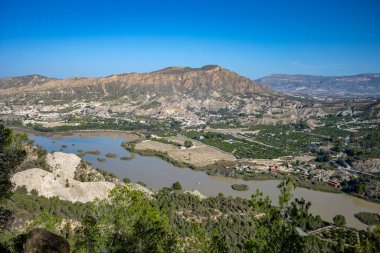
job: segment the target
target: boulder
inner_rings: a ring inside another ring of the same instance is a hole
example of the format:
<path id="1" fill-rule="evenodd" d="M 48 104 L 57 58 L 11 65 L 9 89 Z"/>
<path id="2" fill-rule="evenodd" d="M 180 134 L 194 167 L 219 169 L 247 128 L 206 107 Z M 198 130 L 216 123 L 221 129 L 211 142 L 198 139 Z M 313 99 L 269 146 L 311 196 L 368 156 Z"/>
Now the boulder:
<path id="1" fill-rule="evenodd" d="M 67 240 L 60 236 L 50 232 L 43 229 L 32 229 L 27 235 L 24 242 L 23 247 L 22 253 L 70 253 L 70 246 Z"/>

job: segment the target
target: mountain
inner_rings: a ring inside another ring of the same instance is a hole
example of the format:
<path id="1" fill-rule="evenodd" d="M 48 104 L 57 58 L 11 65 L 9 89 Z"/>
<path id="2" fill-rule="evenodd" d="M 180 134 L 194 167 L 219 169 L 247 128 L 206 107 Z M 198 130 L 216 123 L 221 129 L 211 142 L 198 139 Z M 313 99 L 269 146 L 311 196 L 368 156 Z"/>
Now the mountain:
<path id="1" fill-rule="evenodd" d="M 96 116 L 109 117 L 110 113 L 127 116 L 145 116 L 161 118 L 182 118 L 191 124 L 214 121 L 221 122 L 225 119 L 247 124 L 264 124 L 287 123 L 344 111 L 351 113 L 355 111 L 362 111 L 367 102 L 358 104 L 352 103 L 350 108 L 343 102 L 330 103 L 295 97 L 276 91 L 229 70 L 216 65 L 207 65 L 200 68 L 180 67 L 171 67 L 148 73 L 130 73 L 97 78 L 79 78 L 57 79 L 34 76 L 0 79 L 0 102 L 0 111 L 9 114 L 26 115 L 30 118 L 48 118 L 46 112 L 64 112 L 73 116 Z"/>
<path id="2" fill-rule="evenodd" d="M 380 96 L 380 74 L 362 74 L 350 76 L 322 76 L 300 75 L 273 74 L 256 80 L 256 81 L 273 89 L 287 93 L 311 95 L 312 96 L 322 96 L 326 97 L 333 96 Z"/>
<path id="3" fill-rule="evenodd" d="M 44 76 L 38 75 L 28 75 L 26 76 L 19 77 L 13 78 L 15 77 L 4 78 L 0 78 L 0 89 L 14 88 L 26 86 L 35 85 L 39 85 L 47 82 L 49 81 L 56 80 L 58 79 L 53 78 L 49 78 Z"/>
<path id="4" fill-rule="evenodd" d="M 30 76 L 12 78 L 0 79 L 0 83 L 4 83 L 0 91 L 0 96 L 7 94 L 21 98 L 25 96 L 29 98 L 39 93 L 39 99 L 44 99 L 42 95 L 45 91 L 49 98 L 70 100 L 79 98 L 108 99 L 114 98 L 130 94 L 134 96 L 171 96 L 175 94 L 188 94 L 194 97 L 205 97 L 217 93 L 224 96 L 232 96 L 238 94 L 250 94 L 254 93 L 263 94 L 271 94 L 275 92 L 233 72 L 216 65 L 208 65 L 200 68 L 178 67 L 171 67 L 149 73 L 133 73 L 116 75 L 100 78 L 84 78 L 54 79 L 44 78 L 37 75 L 35 79 Z M 19 94 L 21 89 L 24 94 Z"/>

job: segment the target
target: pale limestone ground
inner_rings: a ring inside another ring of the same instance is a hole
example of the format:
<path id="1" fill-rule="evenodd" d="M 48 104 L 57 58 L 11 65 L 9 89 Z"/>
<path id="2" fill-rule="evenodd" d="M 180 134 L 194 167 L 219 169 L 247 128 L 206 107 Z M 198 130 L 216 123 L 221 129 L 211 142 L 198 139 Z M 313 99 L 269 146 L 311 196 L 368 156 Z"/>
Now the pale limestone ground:
<path id="1" fill-rule="evenodd" d="M 68 200 L 74 202 L 87 202 L 95 200 L 96 198 L 101 199 L 107 198 L 109 191 L 115 187 L 115 183 L 103 181 L 91 182 L 81 182 L 74 179 L 75 171 L 82 160 L 77 156 L 73 154 L 68 154 L 60 152 L 56 152 L 48 155 L 46 161 L 52 169 L 52 173 L 38 168 L 33 168 L 19 172 L 13 175 L 12 182 L 17 186 L 21 186 L 25 185 L 28 191 L 37 190 L 39 195 L 47 197 L 58 197 L 63 200 Z M 141 185 L 131 183 L 127 185 L 132 189 L 140 191 L 149 197 L 154 193 Z"/>
<path id="2" fill-rule="evenodd" d="M 103 199 L 108 196 L 108 192 L 116 185 L 110 182 L 80 182 L 72 179 L 68 179 L 54 175 L 53 173 L 37 168 L 33 168 L 13 174 L 12 182 L 19 186 L 25 185 L 29 193 L 33 189 L 37 190 L 39 195 L 47 197 L 52 197 L 56 196 L 63 200 L 68 200 L 74 202 L 78 201 L 81 202 L 87 202 L 95 200 L 96 198 Z M 66 187 L 66 182 L 68 182 L 68 187 Z"/>
<path id="3" fill-rule="evenodd" d="M 61 177 L 65 179 L 73 179 L 75 174 L 76 168 L 77 168 L 81 161 L 81 160 L 77 155 L 73 154 L 69 154 L 61 152 L 55 152 L 52 154 L 47 154 L 46 161 L 48 165 L 52 168 L 52 173 L 57 176 L 59 175 Z"/>
<path id="4" fill-rule="evenodd" d="M 190 191 L 186 191 L 184 192 L 197 197 L 201 200 L 206 199 L 207 197 L 197 190 L 188 190 Z"/>
<path id="5" fill-rule="evenodd" d="M 210 165 L 218 161 L 223 161 L 221 160 L 230 161 L 235 161 L 236 159 L 233 155 L 219 150 L 213 147 L 203 144 L 200 142 L 192 140 L 194 146 L 188 149 L 182 150 L 176 146 L 171 144 L 167 144 L 155 141 L 146 140 L 136 144 L 135 149 L 138 150 L 153 150 L 163 152 L 167 152 L 168 156 L 172 158 L 181 162 L 193 165 L 199 167 Z M 171 138 L 171 140 L 181 143 L 187 138 L 182 136 L 182 137 Z"/>

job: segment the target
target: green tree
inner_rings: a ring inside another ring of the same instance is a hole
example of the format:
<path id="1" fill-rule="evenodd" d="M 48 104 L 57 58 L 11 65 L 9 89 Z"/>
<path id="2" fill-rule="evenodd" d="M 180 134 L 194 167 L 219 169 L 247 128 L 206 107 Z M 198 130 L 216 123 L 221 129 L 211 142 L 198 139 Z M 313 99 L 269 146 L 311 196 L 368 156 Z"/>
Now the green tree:
<path id="1" fill-rule="evenodd" d="M 193 142 L 190 140 L 185 140 L 184 145 L 186 148 L 189 148 L 193 146 Z"/>
<path id="2" fill-rule="evenodd" d="M 76 240 L 74 246 L 74 252 L 104 252 L 106 248 L 105 241 L 99 228 L 98 222 L 96 218 L 90 215 L 86 215 L 82 221 L 81 226 L 76 232 Z"/>
<path id="3" fill-rule="evenodd" d="M 210 246 L 209 247 L 208 252 L 223 253 L 227 253 L 228 251 L 228 249 L 226 243 L 226 238 L 225 238 L 221 235 L 224 233 L 220 233 L 217 229 L 217 232 L 216 230 L 211 238 Z"/>
<path id="4" fill-rule="evenodd" d="M 346 220 L 344 216 L 339 214 L 337 216 L 336 214 L 333 218 L 333 222 L 334 224 L 335 225 L 339 227 L 344 227 L 346 224 Z"/>
<path id="5" fill-rule="evenodd" d="M 122 250 L 129 252 L 167 252 L 172 251 L 175 244 L 174 238 L 169 227 L 168 217 L 149 201 L 149 199 L 140 192 L 131 190 L 127 187 L 123 186 L 117 186 L 111 192 L 107 200 L 100 201 L 97 205 L 97 211 L 100 215 L 100 221 L 104 228 L 103 231 L 107 241 L 107 248 L 111 249 L 115 251 Z"/>
<path id="6" fill-rule="evenodd" d="M 10 179 L 12 174 L 16 167 L 22 163 L 26 156 L 26 152 L 22 146 L 23 142 L 27 140 L 27 136 L 23 134 L 17 134 L 13 133 L 13 130 L 5 128 L 3 124 L 0 121 L 0 231 L 6 230 L 10 225 L 12 221 L 12 212 L 4 207 L 5 203 L 11 196 L 13 188 L 13 185 Z"/>
<path id="7" fill-rule="evenodd" d="M 180 182 L 176 181 L 177 182 L 173 183 L 172 188 L 174 190 L 182 190 L 182 186 L 181 186 Z"/>
<path id="8" fill-rule="evenodd" d="M 123 177 L 123 182 L 128 184 L 129 183 L 132 181 L 130 179 L 125 177 L 124 179 Z"/>
<path id="9" fill-rule="evenodd" d="M 284 208 L 292 197 L 295 189 L 295 181 L 293 177 L 289 176 L 283 181 L 282 181 L 278 187 L 280 190 L 279 203 L 281 208 Z"/>
<path id="10" fill-rule="evenodd" d="M 29 230 L 36 228 L 42 228 L 47 230 L 53 233 L 57 233 L 58 235 L 61 231 L 59 229 L 62 220 L 60 217 L 53 215 L 46 210 L 40 212 L 34 220 L 29 224 L 28 229 Z"/>

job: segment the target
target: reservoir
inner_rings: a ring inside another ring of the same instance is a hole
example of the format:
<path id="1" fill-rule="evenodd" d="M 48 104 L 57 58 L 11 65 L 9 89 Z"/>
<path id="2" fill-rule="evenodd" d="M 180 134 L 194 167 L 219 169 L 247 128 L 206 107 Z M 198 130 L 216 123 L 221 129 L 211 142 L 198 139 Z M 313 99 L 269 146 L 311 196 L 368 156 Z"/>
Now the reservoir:
<path id="1" fill-rule="evenodd" d="M 197 171 L 187 168 L 179 168 L 156 157 L 135 155 L 134 159 L 128 160 L 121 160 L 120 157 L 131 157 L 131 154 L 121 146 L 121 143 L 126 140 L 126 136 L 121 133 L 111 132 L 93 131 L 95 132 L 79 132 L 72 135 L 64 136 L 58 135 L 44 136 L 29 134 L 29 139 L 34 141 L 34 145 L 40 145 L 49 152 L 58 151 L 77 154 L 79 150 L 88 151 L 99 150 L 100 154 L 86 154 L 81 158 L 91 163 L 95 167 L 112 173 L 121 179 L 127 177 L 133 182 L 141 181 L 153 190 L 158 190 L 164 187 L 170 187 L 175 181 L 179 181 L 185 190 L 198 190 L 203 194 L 209 196 L 213 196 L 219 193 L 229 196 L 249 198 L 257 189 L 269 196 L 273 204 L 277 204 L 279 192 L 277 188 L 279 181 L 275 180 L 257 181 L 248 181 L 218 176 L 208 176 L 205 172 Z M 365 230 L 368 226 L 362 223 L 352 215 L 359 212 L 369 212 L 380 213 L 380 204 L 373 203 L 344 194 L 329 193 L 310 190 L 302 188 L 297 188 L 294 194 L 294 198 L 302 198 L 312 203 L 310 210 L 314 214 L 318 214 L 325 220 L 331 222 L 333 217 L 337 214 L 343 214 L 346 218 L 347 226 Z M 242 184 L 240 183 L 248 184 L 249 190 L 244 192 L 236 191 L 231 188 L 231 184 Z M 108 153 L 114 153 L 118 156 L 114 158 L 108 158 L 104 155 Z M 105 158 L 105 162 L 99 162 L 97 158 Z"/>

